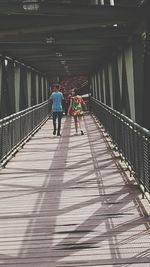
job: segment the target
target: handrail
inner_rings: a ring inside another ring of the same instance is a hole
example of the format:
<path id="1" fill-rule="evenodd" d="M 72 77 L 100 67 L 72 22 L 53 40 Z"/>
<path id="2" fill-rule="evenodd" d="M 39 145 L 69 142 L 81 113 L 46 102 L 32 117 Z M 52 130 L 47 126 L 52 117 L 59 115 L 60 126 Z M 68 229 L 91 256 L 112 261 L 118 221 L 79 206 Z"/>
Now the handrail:
<path id="1" fill-rule="evenodd" d="M 17 151 L 19 147 L 23 145 L 33 134 L 48 118 L 48 101 L 39 104 L 18 112 L 9 116 L 6 117 L 0 120 L 0 162 L 1 166 L 5 165 L 11 155 Z"/>
<path id="2" fill-rule="evenodd" d="M 150 194 L 150 131 L 142 127 L 138 124 L 134 122 L 129 118 L 119 112 L 115 110 L 103 103 L 91 97 L 90 103 L 92 111 L 96 116 L 102 124 L 109 135 L 111 139 L 113 144 L 120 154 L 123 160 L 125 161 L 131 172 L 135 177 L 138 183 L 142 189 L 144 194 Z"/>

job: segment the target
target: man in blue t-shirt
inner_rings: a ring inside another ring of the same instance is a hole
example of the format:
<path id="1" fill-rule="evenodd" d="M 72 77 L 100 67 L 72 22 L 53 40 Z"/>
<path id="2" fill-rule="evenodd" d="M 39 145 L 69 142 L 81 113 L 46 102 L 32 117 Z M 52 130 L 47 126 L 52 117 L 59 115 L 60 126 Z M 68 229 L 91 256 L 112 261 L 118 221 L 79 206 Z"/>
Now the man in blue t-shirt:
<path id="1" fill-rule="evenodd" d="M 56 135 L 56 120 L 58 117 L 58 125 L 57 132 L 57 136 L 58 136 L 62 135 L 60 134 L 61 126 L 62 113 L 63 111 L 62 106 L 62 102 L 64 99 L 63 94 L 58 90 L 60 89 L 59 85 L 55 85 L 54 89 L 55 91 L 51 94 L 50 98 L 50 102 L 52 102 L 53 121 L 53 127 L 54 127 L 53 131 L 53 135 Z"/>

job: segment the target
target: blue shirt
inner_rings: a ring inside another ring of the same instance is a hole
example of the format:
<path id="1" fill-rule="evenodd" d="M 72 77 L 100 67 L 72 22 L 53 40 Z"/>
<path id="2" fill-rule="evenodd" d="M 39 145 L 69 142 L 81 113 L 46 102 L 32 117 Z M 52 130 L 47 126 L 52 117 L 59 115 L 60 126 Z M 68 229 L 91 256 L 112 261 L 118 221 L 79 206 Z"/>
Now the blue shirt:
<path id="1" fill-rule="evenodd" d="M 62 93 L 58 91 L 57 92 L 53 92 L 50 98 L 51 101 L 52 99 L 52 111 L 55 112 L 62 112 L 62 101 L 64 98 Z"/>

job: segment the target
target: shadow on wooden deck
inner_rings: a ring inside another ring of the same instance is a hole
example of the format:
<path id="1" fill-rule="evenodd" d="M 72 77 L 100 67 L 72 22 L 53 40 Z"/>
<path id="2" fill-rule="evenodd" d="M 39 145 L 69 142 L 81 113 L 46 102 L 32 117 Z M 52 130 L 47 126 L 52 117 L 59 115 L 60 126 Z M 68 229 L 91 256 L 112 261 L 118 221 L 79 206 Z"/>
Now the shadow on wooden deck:
<path id="1" fill-rule="evenodd" d="M 42 128 L 15 156 L 0 173 L 0 266 L 56 267 L 109 266 L 125 267 L 130 266 L 145 267 L 150 266 L 150 256 L 149 215 L 148 211 L 150 207 L 146 200 L 141 200 L 141 194 L 134 179 L 129 177 L 128 171 L 121 166 L 118 158 L 114 156 L 103 135 L 101 130 L 90 115 L 86 115 L 84 120 L 86 132 L 84 136 L 74 136 L 74 129 L 72 119 L 63 117 L 62 137 L 52 137 L 52 120 L 48 121 Z"/>

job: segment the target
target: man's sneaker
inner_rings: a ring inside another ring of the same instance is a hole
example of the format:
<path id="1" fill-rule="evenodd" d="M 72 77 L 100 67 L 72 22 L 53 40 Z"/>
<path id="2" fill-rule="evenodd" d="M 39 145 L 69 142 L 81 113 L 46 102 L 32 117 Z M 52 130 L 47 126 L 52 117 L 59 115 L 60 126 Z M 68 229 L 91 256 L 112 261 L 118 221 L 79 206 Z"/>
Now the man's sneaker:
<path id="1" fill-rule="evenodd" d="M 61 134 L 59 133 L 57 133 L 57 136 L 61 136 Z"/>
<path id="2" fill-rule="evenodd" d="M 56 131 L 53 131 L 53 135 L 56 135 Z"/>
<path id="3" fill-rule="evenodd" d="M 84 135 L 84 133 L 81 129 L 81 135 Z"/>

